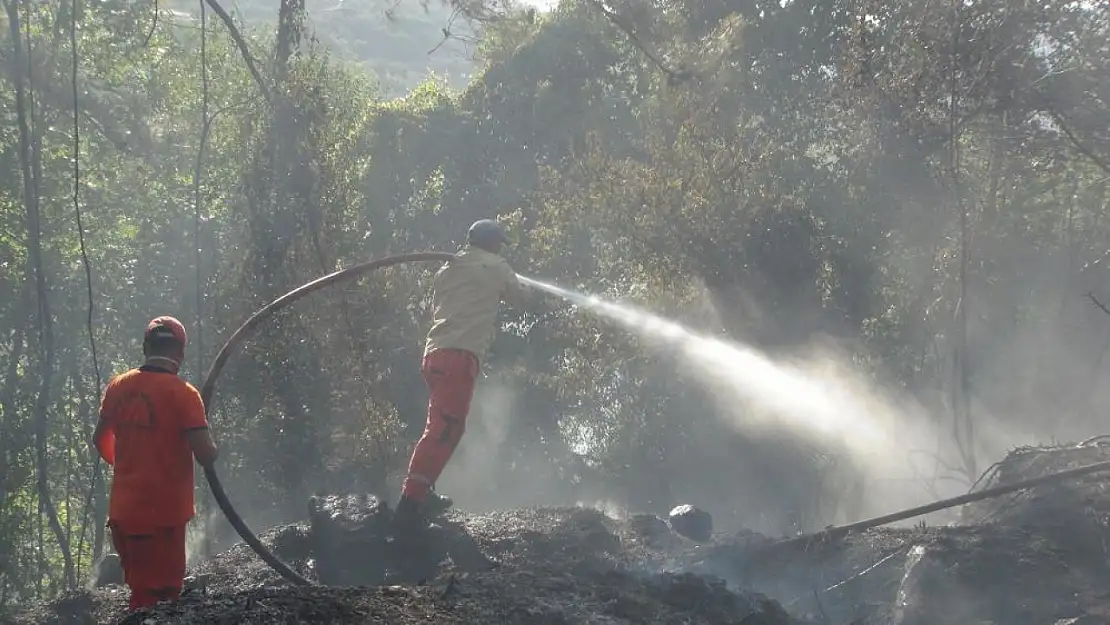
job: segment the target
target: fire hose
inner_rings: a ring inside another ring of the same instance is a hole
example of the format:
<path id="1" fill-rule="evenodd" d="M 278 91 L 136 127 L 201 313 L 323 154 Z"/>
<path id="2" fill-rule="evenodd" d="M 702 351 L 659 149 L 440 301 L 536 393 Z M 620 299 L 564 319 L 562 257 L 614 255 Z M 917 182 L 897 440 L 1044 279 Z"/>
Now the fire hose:
<path id="1" fill-rule="evenodd" d="M 212 399 L 217 381 L 227 362 L 258 325 L 280 310 L 316 291 L 335 284 L 350 281 L 376 270 L 407 263 L 426 262 L 444 262 L 452 258 L 452 254 L 437 252 L 419 252 L 392 256 L 359 264 L 327 275 L 305 284 L 283 295 L 261 308 L 236 330 L 220 349 L 201 387 L 201 395 L 207 414 L 212 411 Z M 211 491 L 219 507 L 239 535 L 253 551 L 284 578 L 297 585 L 312 585 L 312 583 L 276 557 L 247 526 L 230 501 L 213 466 L 205 466 L 204 472 Z"/>
<path id="2" fill-rule="evenodd" d="M 452 258 L 451 254 L 436 252 L 420 252 L 391 256 L 359 264 L 327 275 L 296 288 L 261 308 L 236 330 L 219 351 L 201 388 L 201 395 L 207 412 L 211 412 L 211 402 L 217 381 L 226 363 L 256 327 L 275 313 L 302 298 L 325 287 L 355 279 L 376 270 L 401 264 L 420 262 L 445 262 Z M 755 555 L 766 555 L 786 547 L 806 546 L 843 537 L 850 534 L 945 509 L 1071 478 L 1110 470 L 1110 460 L 1041 476 L 1019 482 L 1003 485 L 890 514 L 841 526 L 831 527 L 815 533 L 777 541 L 756 550 Z M 265 562 L 290 582 L 300 585 L 313 585 L 310 581 L 293 570 L 274 555 L 247 526 L 230 501 L 214 468 L 209 466 L 205 468 L 205 475 L 217 504 L 240 536 Z M 1095 442 L 1093 438 L 1082 445 Z"/>

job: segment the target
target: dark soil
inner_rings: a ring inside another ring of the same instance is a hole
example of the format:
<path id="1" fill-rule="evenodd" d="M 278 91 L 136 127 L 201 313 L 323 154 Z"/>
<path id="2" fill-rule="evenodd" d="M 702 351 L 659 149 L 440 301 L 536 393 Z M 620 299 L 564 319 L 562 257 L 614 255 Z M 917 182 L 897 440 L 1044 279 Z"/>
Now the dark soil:
<path id="1" fill-rule="evenodd" d="M 87 591 L 29 610 L 13 622 L 19 625 L 34 623 L 223 623 L 250 624 L 295 623 L 364 623 L 511 624 L 530 625 L 692 623 L 711 625 L 791 625 L 796 623 L 776 604 L 762 596 L 727 589 L 724 582 L 690 574 L 651 573 L 637 564 L 649 549 L 636 530 L 587 508 L 521 510 L 473 517 L 455 513 L 445 521 L 430 542 L 442 548 L 443 559 L 408 579 L 398 572 L 396 582 L 374 587 L 295 587 L 284 581 L 246 547 L 240 544 L 195 571 L 207 581 L 206 591 L 191 593 L 176 604 L 161 606 L 153 612 L 125 613 L 127 590 L 116 586 Z M 314 542 L 305 524 L 273 529 L 261 538 L 278 556 L 303 575 L 315 580 Z M 685 541 L 672 534 L 664 538 L 674 545 Z"/>
<path id="2" fill-rule="evenodd" d="M 197 570 L 208 586 L 156 611 L 125 615 L 127 589 L 111 586 L 66 597 L 23 613 L 14 623 L 279 623 L 606 624 L 707 624 L 782 625 L 806 622 L 841 625 L 1110 625 L 1110 473 L 1055 483 L 963 508 L 963 525 L 952 527 L 881 528 L 804 548 L 767 548 L 775 541 L 751 533 L 697 543 L 675 534 L 664 520 L 644 514 L 617 521 L 593 510 L 578 508 L 526 509 L 479 516 L 454 513 L 428 536 L 424 553 L 402 557 L 377 544 L 361 550 L 351 543 L 333 543 L 332 550 L 349 556 L 343 564 L 305 524 L 273 529 L 262 537 L 280 558 L 311 580 L 319 579 L 317 558 L 324 554 L 325 576 L 366 575 L 375 582 L 355 587 L 294 587 L 285 582 L 244 545 L 238 545 Z M 1110 446 L 1017 449 L 997 465 L 977 488 L 985 488 L 1110 459 Z"/>

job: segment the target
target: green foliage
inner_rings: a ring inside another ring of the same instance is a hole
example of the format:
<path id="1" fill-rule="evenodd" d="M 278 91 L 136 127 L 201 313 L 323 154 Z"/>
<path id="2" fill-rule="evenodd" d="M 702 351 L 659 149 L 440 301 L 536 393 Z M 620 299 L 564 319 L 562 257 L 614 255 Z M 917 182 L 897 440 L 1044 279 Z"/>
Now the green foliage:
<path id="1" fill-rule="evenodd" d="M 1106 216 L 1107 100 L 1109 9 L 1062 1 L 1021 8 L 999 1 L 964 6 L 955 38 L 949 8 L 926 2 L 631 2 L 564 3 L 548 15 L 518 9 L 481 24 L 481 70 L 462 82 L 468 62 L 426 61 L 451 10 L 403 8 L 396 23 L 379 19 L 386 6 L 308 7 L 320 41 L 305 40 L 281 66 L 270 51 L 294 36 L 272 30 L 277 6 L 241 3 L 247 41 L 273 84 L 274 101 L 265 103 L 226 27 L 210 13 L 203 72 L 195 2 L 161 6 L 112 1 L 82 5 L 78 67 L 81 134 L 78 189 L 95 293 L 94 338 L 105 377 L 137 364 L 140 328 L 154 314 L 178 314 L 194 337 L 184 375 L 197 384 L 219 346 L 253 310 L 303 282 L 371 257 L 424 249 L 453 250 L 475 218 L 499 217 L 520 243 L 507 254 L 518 271 L 649 306 L 703 329 L 787 354 L 824 335 L 838 338 L 861 370 L 926 402 L 939 424 L 954 418 L 954 357 L 964 363 L 978 417 L 1001 415 L 1006 427 L 1037 432 L 1043 410 L 1077 424 L 1100 407 L 1107 320 L 1081 296 L 1100 289 L 1110 231 Z M 605 498 L 656 512 L 689 500 L 769 532 L 806 529 L 862 513 L 839 494 L 861 477 L 831 452 L 727 425 L 748 408 L 722 405 L 667 354 L 555 302 L 507 313 L 487 371 L 516 397 L 504 440 L 487 454 L 503 467 L 483 484 L 490 493 L 539 493 L 533 503 Z M 301 517 L 306 496 L 319 489 L 391 491 L 423 422 L 425 393 L 418 369 L 427 322 L 430 267 L 389 270 L 299 304 L 266 328 L 229 366 L 211 414 L 226 483 L 253 527 Z M 28 9 L 35 133 L 39 133 L 44 260 L 54 312 L 56 370 L 47 403 L 48 464 L 37 467 L 33 450 L 39 364 L 37 294 L 29 288 L 28 241 L 11 75 L 0 92 L 0 521 L 0 608 L 63 590 L 61 543 L 44 523 L 35 478 L 43 470 L 82 578 L 103 548 L 104 481 L 93 484 L 94 457 L 87 445 L 98 403 L 86 325 L 87 294 L 74 213 L 68 3 Z M 204 152 L 199 154 L 204 98 L 211 118 Z M 12 41 L 3 29 L 0 63 L 12 65 Z M 959 305 L 968 305 L 967 340 L 960 340 Z"/>

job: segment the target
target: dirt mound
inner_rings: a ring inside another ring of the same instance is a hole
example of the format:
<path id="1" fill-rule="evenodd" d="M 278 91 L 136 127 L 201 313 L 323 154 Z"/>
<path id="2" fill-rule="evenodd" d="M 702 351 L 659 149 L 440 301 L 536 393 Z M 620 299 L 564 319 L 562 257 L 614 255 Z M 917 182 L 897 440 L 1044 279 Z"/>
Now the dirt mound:
<path id="1" fill-rule="evenodd" d="M 1035 527 L 1061 534 L 1073 533 L 1078 529 L 1101 525 L 1110 514 L 1110 474 L 1104 472 L 1073 478 L 1044 487 L 1022 491 L 1003 497 L 970 504 L 963 509 L 961 515 L 963 523 Z M 1110 461 L 1110 445 L 1101 444 L 1073 445 L 1044 448 L 1023 447 L 1013 450 L 987 472 L 978 489 L 1000 486 L 1087 465 Z"/>
<path id="2" fill-rule="evenodd" d="M 71 596 L 25 613 L 15 623 L 260 623 L 500 623 L 524 625 L 654 623 L 702 623 L 708 625 L 791 625 L 795 623 L 776 603 L 760 595 L 730 589 L 722 582 L 691 574 L 658 572 L 643 565 L 646 556 L 691 543 L 673 534 L 645 533 L 640 524 L 614 520 L 597 511 L 579 508 L 521 510 L 478 516 L 454 513 L 440 524 L 431 542 L 434 557 L 443 557 L 421 572 L 399 571 L 392 583 L 370 587 L 294 587 L 280 578 L 243 545 L 238 545 L 195 571 L 206 587 L 154 611 L 125 615 L 127 589 L 108 587 Z M 306 524 L 275 529 L 260 537 L 278 556 L 311 580 L 317 578 L 313 536 Z"/>

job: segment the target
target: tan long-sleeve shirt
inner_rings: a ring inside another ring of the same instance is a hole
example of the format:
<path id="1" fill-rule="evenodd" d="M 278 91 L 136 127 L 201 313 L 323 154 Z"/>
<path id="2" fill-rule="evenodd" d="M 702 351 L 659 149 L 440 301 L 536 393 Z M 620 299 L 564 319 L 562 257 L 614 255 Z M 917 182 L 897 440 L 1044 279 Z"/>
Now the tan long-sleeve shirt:
<path id="1" fill-rule="evenodd" d="M 459 252 L 438 271 L 434 279 L 433 306 L 433 324 L 427 336 L 425 355 L 436 349 L 452 348 L 470 351 L 481 361 L 485 356 L 496 335 L 499 308 L 502 301 L 519 304 L 523 297 L 523 287 L 507 261 L 500 256 L 475 247 L 467 247 Z"/>

